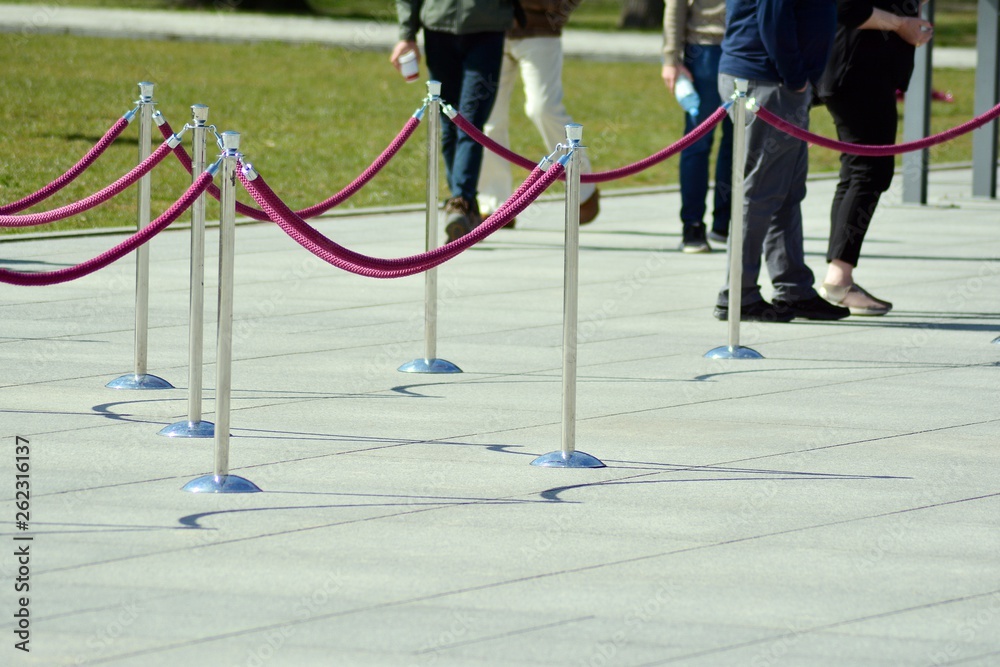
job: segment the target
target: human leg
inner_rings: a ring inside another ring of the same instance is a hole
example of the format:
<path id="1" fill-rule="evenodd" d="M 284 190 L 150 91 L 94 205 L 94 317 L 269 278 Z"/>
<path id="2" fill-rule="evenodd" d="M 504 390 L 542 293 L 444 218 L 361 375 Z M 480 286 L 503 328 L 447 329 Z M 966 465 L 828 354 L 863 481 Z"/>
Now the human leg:
<path id="1" fill-rule="evenodd" d="M 765 236 L 773 216 L 783 203 L 788 185 L 788 142 L 781 143 L 781 137 L 788 137 L 764 123 L 755 122 L 747 126 L 745 139 L 746 153 L 745 177 L 742 186 L 744 190 L 741 301 L 742 305 L 750 305 L 763 300 L 758 283 Z M 748 93 L 762 103 L 778 94 L 779 85 L 768 82 L 750 81 Z M 728 95 L 734 88 L 735 77 L 721 72 L 718 78 L 719 95 Z M 729 277 L 727 272 L 727 285 L 719 292 L 716 305 L 728 307 Z"/>
<path id="2" fill-rule="evenodd" d="M 505 40 L 499 83 L 493 108 L 484 127 L 485 134 L 505 147 L 509 147 L 509 116 L 511 95 L 519 77 L 518 70 L 518 44 L 524 40 L 519 39 Z M 499 207 L 513 192 L 512 173 L 510 162 L 489 151 L 484 150 L 478 188 L 478 201 L 481 212 L 485 215 L 495 212 Z"/>
<path id="3" fill-rule="evenodd" d="M 683 226 L 704 222 L 709 179 L 709 161 L 714 135 L 714 129 L 682 152 L 679 161 L 681 204 L 680 216 Z M 720 106 L 720 97 L 718 85 L 718 64 L 721 47 L 706 45 L 690 44 L 685 48 L 684 65 L 691 72 L 693 85 L 700 101 L 697 118 L 685 113 L 685 134 L 689 133 Z"/>
<path id="4" fill-rule="evenodd" d="M 454 106 L 460 104 L 462 89 L 462 62 L 457 35 L 429 30 L 424 31 L 425 45 L 424 52 L 430 76 L 441 83 L 441 97 L 443 101 Z M 452 174 L 458 130 L 448 118 L 442 114 L 441 135 L 441 149 L 446 172 L 446 177 L 450 187 L 452 180 Z M 452 190 L 452 197 L 458 195 Z"/>
<path id="5" fill-rule="evenodd" d="M 874 297 L 854 283 L 853 272 L 858 263 L 862 244 L 881 194 L 887 190 L 893 177 L 894 161 L 891 156 L 875 157 L 841 154 L 840 178 L 831 208 L 831 229 L 827 257 L 829 263 L 822 290 L 828 300 L 849 307 L 855 315 L 879 315 L 887 313 L 892 307 L 891 303 Z M 825 100 L 836 125 L 841 141 L 876 145 L 894 143 L 898 120 L 895 91 L 874 89 L 854 90 L 840 90 Z"/>
<path id="6" fill-rule="evenodd" d="M 533 37 L 520 40 L 517 49 L 518 61 L 525 94 L 525 113 L 538 130 L 547 151 L 553 150 L 557 144 L 565 143 L 565 126 L 573 122 L 563 103 L 564 92 L 562 80 L 563 62 L 562 42 L 560 37 Z M 595 183 L 580 183 L 581 223 L 590 222 L 597 214 L 597 189 Z M 583 150 L 580 166 L 582 175 L 593 172 L 587 150 Z"/>
<path id="7" fill-rule="evenodd" d="M 727 115 L 720 124 L 721 130 L 721 139 L 716 159 L 712 232 L 715 237 L 723 239 L 728 237 L 731 214 L 732 186 L 733 125 L 731 120 Z"/>
<path id="8" fill-rule="evenodd" d="M 477 128 L 482 128 L 488 119 L 494 103 L 498 84 L 503 53 L 504 34 L 500 32 L 487 32 L 459 36 L 460 52 L 462 59 L 462 73 L 460 97 L 458 111 Z M 456 131 L 453 166 L 450 184 L 453 194 L 475 203 L 483 154 L 483 147 L 462 131 Z"/>

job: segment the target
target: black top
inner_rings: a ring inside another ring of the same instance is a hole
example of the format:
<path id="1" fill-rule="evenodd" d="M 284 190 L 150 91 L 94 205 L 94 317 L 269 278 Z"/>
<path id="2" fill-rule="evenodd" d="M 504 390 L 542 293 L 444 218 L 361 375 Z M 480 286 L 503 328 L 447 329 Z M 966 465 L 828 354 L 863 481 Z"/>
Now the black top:
<path id="1" fill-rule="evenodd" d="M 920 5 L 918 0 L 837 0 L 838 23 L 832 52 L 825 71 L 820 81 L 818 93 L 823 98 L 843 88 L 860 89 L 889 86 L 905 91 L 912 73 L 914 48 L 894 32 L 870 29 L 858 30 L 859 26 L 869 19 L 875 7 L 899 16 L 917 17 Z"/>

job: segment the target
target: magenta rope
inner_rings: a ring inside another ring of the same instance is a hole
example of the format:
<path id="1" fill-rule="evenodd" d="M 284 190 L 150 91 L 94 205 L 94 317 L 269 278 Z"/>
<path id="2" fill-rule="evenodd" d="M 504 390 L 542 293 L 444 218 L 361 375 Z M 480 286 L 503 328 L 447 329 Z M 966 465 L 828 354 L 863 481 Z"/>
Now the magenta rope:
<path id="1" fill-rule="evenodd" d="M 114 183 L 100 191 L 78 202 L 45 212 L 32 214 L 12 215 L 0 215 L 0 227 L 22 227 L 46 224 L 67 218 L 84 212 L 116 196 L 140 179 L 158 165 L 173 148 L 165 141 L 160 147 L 134 169 Z"/>
<path id="2" fill-rule="evenodd" d="M 680 152 L 703 137 L 723 120 L 727 112 L 726 107 L 721 107 L 689 133 L 673 144 L 646 158 L 630 165 L 608 171 L 580 174 L 581 183 L 600 183 L 618 179 L 638 173 Z M 450 119 L 474 141 L 505 159 L 520 166 L 530 169 L 534 163 L 502 146 L 487 136 L 459 113 Z"/>
<path id="3" fill-rule="evenodd" d="M 126 117 L 122 117 L 117 121 L 90 151 L 79 161 L 62 175 L 41 189 L 34 193 L 14 202 L 0 206 L 0 215 L 9 215 L 26 209 L 48 198 L 70 183 L 94 163 L 130 124 Z"/>
<path id="4" fill-rule="evenodd" d="M 413 275 L 433 268 L 452 258 L 507 224 L 564 173 L 562 164 L 556 164 L 546 172 L 536 168 L 512 197 L 493 214 L 465 236 L 426 253 L 394 259 L 380 259 L 356 253 L 335 243 L 310 226 L 276 196 L 260 176 L 251 181 L 241 172 L 240 179 L 253 198 L 291 238 L 317 257 L 341 269 L 363 276 L 384 279 Z"/>
<path id="5" fill-rule="evenodd" d="M 394 140 L 390 144 L 362 174 L 335 195 L 313 206 L 297 211 L 300 217 L 307 219 L 318 216 L 346 201 L 369 182 L 396 154 L 412 135 L 420 123 L 420 119 L 411 117 Z M 242 215 L 260 221 L 270 221 L 266 213 L 237 201 L 235 210 Z M 184 148 L 178 145 L 175 153 L 187 172 L 192 173 L 192 160 Z M 173 134 L 168 122 L 159 127 L 165 138 Z M 210 196 L 219 199 L 220 195 L 219 188 L 213 184 L 208 191 Z"/>
<path id="6" fill-rule="evenodd" d="M 895 155 L 922 149 L 942 143 L 979 128 L 1000 116 L 1000 105 L 997 105 L 982 115 L 936 135 L 901 144 L 877 145 L 869 145 L 838 141 L 817 135 L 786 121 L 764 108 L 759 108 L 756 113 L 761 120 L 792 136 L 812 144 L 849 154 L 877 157 Z"/>
<path id="7" fill-rule="evenodd" d="M 157 219 L 122 242 L 93 259 L 74 266 L 48 272 L 17 272 L 0 268 L 0 282 L 14 285 L 29 286 L 51 285 L 71 281 L 90 274 L 119 259 L 150 240 L 182 215 L 207 188 L 214 175 L 206 171 L 192 184 L 185 194 Z"/>

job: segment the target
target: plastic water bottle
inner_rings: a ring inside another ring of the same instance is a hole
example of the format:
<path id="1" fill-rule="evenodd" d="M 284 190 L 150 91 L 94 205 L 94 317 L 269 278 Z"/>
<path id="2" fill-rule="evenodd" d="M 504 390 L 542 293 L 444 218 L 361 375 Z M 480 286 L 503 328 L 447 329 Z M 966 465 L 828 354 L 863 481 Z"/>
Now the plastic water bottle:
<path id="1" fill-rule="evenodd" d="M 700 104 L 700 99 L 698 94 L 695 90 L 691 79 L 685 76 L 681 75 L 676 78 L 674 92 L 678 102 L 685 112 L 693 117 L 697 117 Z"/>

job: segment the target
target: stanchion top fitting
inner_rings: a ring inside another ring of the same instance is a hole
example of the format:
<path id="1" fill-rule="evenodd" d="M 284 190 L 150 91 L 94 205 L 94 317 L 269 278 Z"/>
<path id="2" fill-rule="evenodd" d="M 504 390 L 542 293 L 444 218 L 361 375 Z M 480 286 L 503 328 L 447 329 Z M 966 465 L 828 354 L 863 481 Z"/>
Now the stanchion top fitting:
<path id="1" fill-rule="evenodd" d="M 222 147 L 223 151 L 228 155 L 234 155 L 238 152 L 240 145 L 240 133 L 233 131 L 225 131 L 221 133 Z"/>
<path id="2" fill-rule="evenodd" d="M 207 124 L 209 109 L 208 105 L 200 104 L 195 104 L 191 106 L 193 122 L 195 126 L 202 127 Z"/>
<path id="3" fill-rule="evenodd" d="M 738 97 L 745 97 L 747 93 L 748 89 L 748 79 L 743 79 L 738 78 L 734 79 L 735 93 Z"/>
<path id="4" fill-rule="evenodd" d="M 582 140 L 583 132 L 583 125 L 576 123 L 570 123 L 565 126 L 566 139 L 573 145 L 579 145 Z"/>
<path id="5" fill-rule="evenodd" d="M 149 103 L 153 102 L 153 98 L 154 84 L 150 82 L 142 82 L 138 83 L 140 94 L 140 103 Z"/>
<path id="6" fill-rule="evenodd" d="M 434 80 L 428 80 L 426 85 L 427 85 L 428 94 L 432 97 L 436 98 L 440 96 L 441 92 L 442 86 L 441 82 Z"/>

